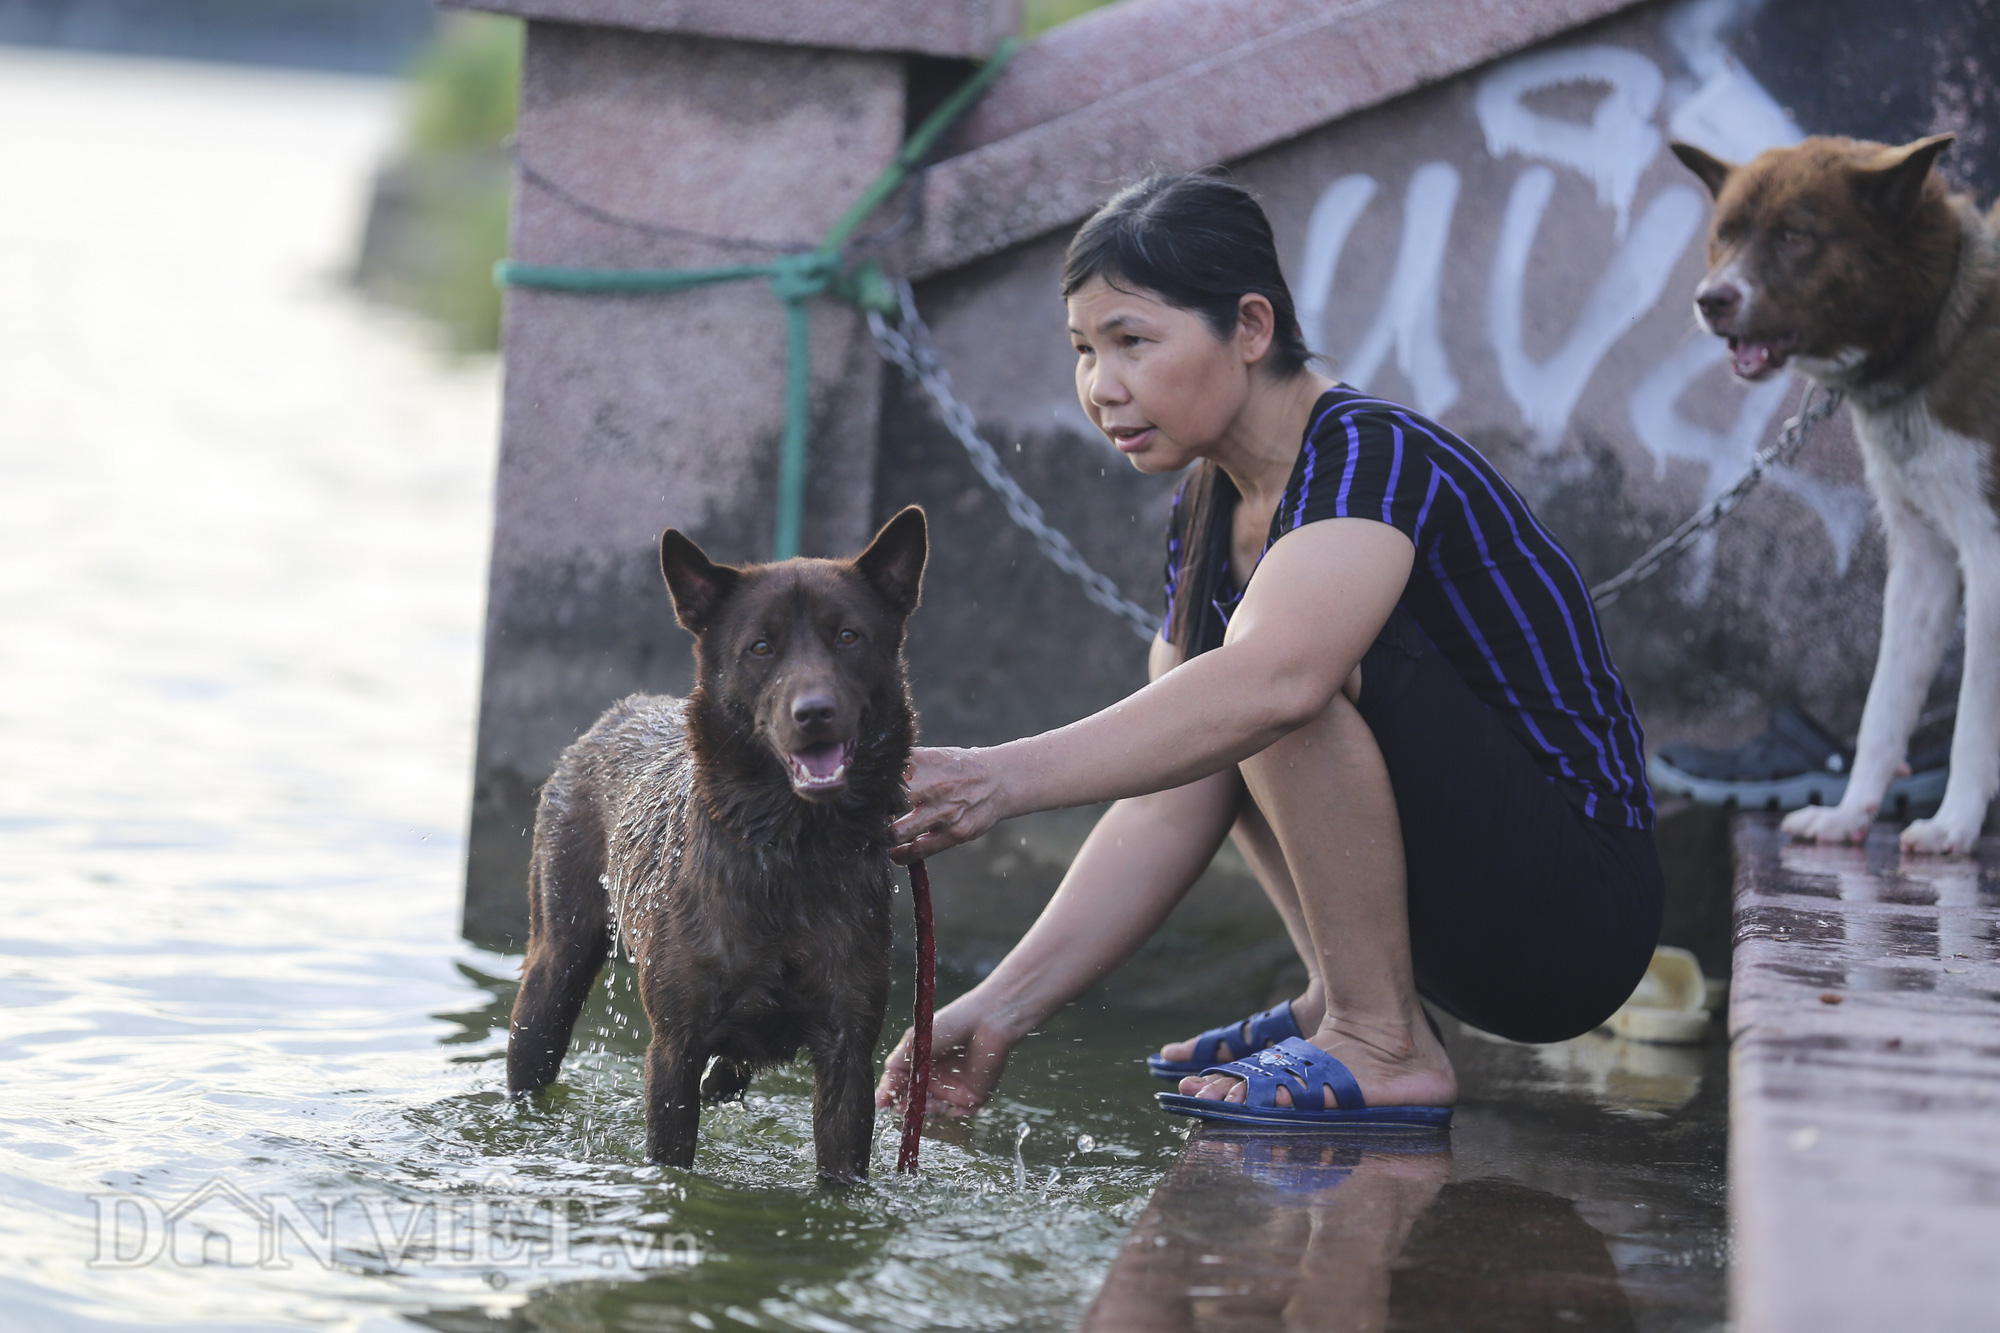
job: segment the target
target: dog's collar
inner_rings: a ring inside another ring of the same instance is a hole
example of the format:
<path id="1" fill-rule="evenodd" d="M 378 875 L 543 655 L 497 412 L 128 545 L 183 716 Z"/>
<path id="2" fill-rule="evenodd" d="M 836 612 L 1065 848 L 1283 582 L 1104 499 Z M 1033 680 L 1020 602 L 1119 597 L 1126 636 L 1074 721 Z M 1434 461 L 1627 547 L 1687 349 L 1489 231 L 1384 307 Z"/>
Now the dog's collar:
<path id="1" fill-rule="evenodd" d="M 1857 405 L 1877 411 L 1922 392 L 1956 353 L 2000 276 L 2000 237 L 1988 227 L 1976 208 L 1962 195 L 1949 200 L 1960 224 L 1961 240 L 1951 281 L 1932 327 L 1884 372 L 1865 384 L 1846 387 Z"/>

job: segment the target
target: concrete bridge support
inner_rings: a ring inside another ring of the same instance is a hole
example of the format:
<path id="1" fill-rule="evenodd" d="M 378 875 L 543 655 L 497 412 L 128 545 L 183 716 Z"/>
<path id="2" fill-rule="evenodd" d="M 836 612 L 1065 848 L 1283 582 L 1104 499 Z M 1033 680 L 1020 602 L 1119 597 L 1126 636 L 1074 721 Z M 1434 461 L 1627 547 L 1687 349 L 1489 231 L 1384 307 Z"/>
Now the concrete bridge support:
<path id="1" fill-rule="evenodd" d="M 654 556 L 659 530 L 677 526 L 727 562 L 769 558 L 786 349 L 782 306 L 762 281 L 654 296 L 582 296 L 522 289 L 509 292 L 503 341 L 507 366 L 465 916 L 470 938 L 517 949 L 525 935 L 525 864 L 536 789 L 561 749 L 611 701 L 633 691 L 686 688 L 689 639 L 674 625 Z M 904 135 L 908 53 L 967 58 L 990 50 L 996 29 L 986 0 L 831 6 L 499 2 L 479 5 L 529 19 L 517 144 L 524 172 L 513 217 L 512 256 L 528 263 L 613 267 L 679 267 L 751 262 L 811 246 L 893 157 Z M 855 311 L 826 299 L 813 309 L 813 412 L 804 553 L 855 551 L 871 529 L 882 366 Z"/>

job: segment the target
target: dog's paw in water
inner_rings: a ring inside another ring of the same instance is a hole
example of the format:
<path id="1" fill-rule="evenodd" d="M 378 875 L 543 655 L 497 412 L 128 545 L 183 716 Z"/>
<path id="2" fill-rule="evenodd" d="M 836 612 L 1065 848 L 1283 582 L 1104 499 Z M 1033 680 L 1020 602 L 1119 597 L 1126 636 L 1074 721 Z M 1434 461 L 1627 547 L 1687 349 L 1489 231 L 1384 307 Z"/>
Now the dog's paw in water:
<path id="1" fill-rule="evenodd" d="M 1912 822 L 1903 832 L 1900 839 L 1901 852 L 1914 854 L 1959 855 L 1969 854 L 1976 849 L 1981 830 L 1982 819 L 1974 818 L 1969 820 L 1949 817 L 1942 810 L 1937 816 Z"/>
<path id="2" fill-rule="evenodd" d="M 1796 839 L 1824 843 L 1857 843 L 1865 840 L 1873 821 L 1873 812 L 1865 808 L 1851 808 L 1841 805 L 1832 807 L 1810 806 L 1791 812 L 1781 822 L 1781 831 Z"/>

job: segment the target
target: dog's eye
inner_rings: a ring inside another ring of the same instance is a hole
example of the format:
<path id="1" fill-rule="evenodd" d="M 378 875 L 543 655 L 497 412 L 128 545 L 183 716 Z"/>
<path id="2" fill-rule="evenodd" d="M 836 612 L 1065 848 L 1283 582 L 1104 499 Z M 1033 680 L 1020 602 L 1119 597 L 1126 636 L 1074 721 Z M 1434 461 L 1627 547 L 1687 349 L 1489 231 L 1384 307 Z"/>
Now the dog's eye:
<path id="1" fill-rule="evenodd" d="M 762 656 L 770 656 L 774 650 L 772 645 L 768 640 L 759 638 L 750 645 L 749 650 L 753 655 Z"/>
<path id="2" fill-rule="evenodd" d="M 850 645 L 859 641 L 860 637 L 857 632 L 849 628 L 844 628 L 839 631 L 836 637 L 838 642 L 843 645 Z"/>
<path id="3" fill-rule="evenodd" d="M 1781 244 L 1793 247 L 1800 247 L 1810 244 L 1813 239 L 1811 233 L 1795 228 L 1782 228 L 1779 233 L 1778 238 Z"/>

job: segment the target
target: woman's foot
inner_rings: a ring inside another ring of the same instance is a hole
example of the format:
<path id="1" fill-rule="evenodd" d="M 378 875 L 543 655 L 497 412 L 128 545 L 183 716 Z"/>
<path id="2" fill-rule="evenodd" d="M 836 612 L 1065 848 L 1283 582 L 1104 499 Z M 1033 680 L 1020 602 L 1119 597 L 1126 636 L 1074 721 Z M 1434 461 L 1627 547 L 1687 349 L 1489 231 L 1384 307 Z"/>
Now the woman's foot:
<path id="1" fill-rule="evenodd" d="M 1368 1107 L 1454 1105 L 1457 1093 L 1455 1073 L 1443 1047 L 1420 1013 L 1404 1022 L 1380 1023 L 1338 1019 L 1322 1023 L 1306 1040 L 1345 1064 L 1360 1087 Z M 1231 1075 L 1189 1076 L 1178 1085 L 1182 1094 L 1242 1103 L 1247 1089 L 1244 1081 Z M 1293 1104 L 1289 1090 L 1281 1084 L 1275 1091 L 1275 1103 L 1281 1107 Z M 1322 1089 L 1327 1107 L 1333 1104 L 1331 1091 Z"/>
<path id="2" fill-rule="evenodd" d="M 1317 1025 L 1323 1010 L 1323 1002 L 1315 988 L 1309 988 L 1307 993 L 1291 1002 L 1291 1011 L 1294 1023 L 1301 1034 L 1310 1034 Z M 1161 1048 L 1160 1057 L 1166 1061 L 1177 1064 L 1193 1061 L 1199 1037 L 1166 1045 Z M 1215 1063 L 1227 1062 L 1256 1052 L 1239 1048 L 1244 1045 L 1241 1035 L 1244 1024 L 1240 1024 L 1233 1030 L 1236 1035 L 1218 1045 Z"/>

